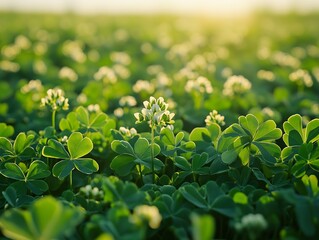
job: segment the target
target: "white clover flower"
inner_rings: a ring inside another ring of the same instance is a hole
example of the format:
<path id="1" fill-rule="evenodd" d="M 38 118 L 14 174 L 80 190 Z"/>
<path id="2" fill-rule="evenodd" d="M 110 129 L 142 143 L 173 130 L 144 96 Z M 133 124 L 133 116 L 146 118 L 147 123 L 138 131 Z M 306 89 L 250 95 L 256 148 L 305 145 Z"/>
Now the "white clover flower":
<path id="1" fill-rule="evenodd" d="M 138 80 L 133 86 L 133 91 L 137 93 L 139 93 L 143 91 L 144 91 L 150 94 L 154 92 L 155 88 L 153 84 L 146 80 Z"/>
<path id="2" fill-rule="evenodd" d="M 35 44 L 33 48 L 34 53 L 39 56 L 43 55 L 47 52 L 48 48 L 48 47 L 47 43 L 43 42 L 39 42 Z"/>
<path id="3" fill-rule="evenodd" d="M 39 74 L 43 74 L 47 73 L 47 67 L 44 61 L 40 60 L 35 60 L 37 61 L 34 61 L 33 65 L 33 69 L 35 73 Z"/>
<path id="4" fill-rule="evenodd" d="M 312 87 L 313 83 L 313 81 L 308 71 L 301 69 L 299 69 L 293 72 L 289 75 L 289 79 L 293 82 L 296 82 L 297 84 L 304 85 L 307 87 Z"/>
<path id="5" fill-rule="evenodd" d="M 108 67 L 104 66 L 100 68 L 99 69 L 94 75 L 94 79 L 98 81 L 103 81 L 105 83 L 111 83 L 113 84 L 117 82 L 117 77 L 113 69 L 112 69 Z"/>
<path id="6" fill-rule="evenodd" d="M 165 87 L 171 85 L 171 79 L 163 72 L 159 72 L 156 77 L 156 82 L 158 87 Z"/>
<path id="7" fill-rule="evenodd" d="M 149 75 L 157 75 L 158 72 L 162 72 L 163 71 L 163 67 L 160 65 L 151 65 L 147 67 L 147 70 L 146 70 Z"/>
<path id="8" fill-rule="evenodd" d="M 185 91 L 187 92 L 191 92 L 193 91 L 201 93 L 207 93 L 209 94 L 213 92 L 213 89 L 209 80 L 206 78 L 202 76 L 201 76 L 194 80 L 188 80 L 185 86 Z"/>
<path id="9" fill-rule="evenodd" d="M 260 232 L 265 229 L 267 228 L 268 224 L 266 220 L 262 214 L 256 213 L 258 214 L 250 214 L 243 216 L 240 222 L 235 225 L 236 229 L 240 230 L 240 231 L 245 229 L 249 231 Z"/>
<path id="10" fill-rule="evenodd" d="M 87 98 L 86 94 L 82 93 L 80 94 L 79 94 L 77 98 L 77 102 L 80 104 L 85 104 L 87 102 Z"/>
<path id="11" fill-rule="evenodd" d="M 193 71 L 191 68 L 185 67 L 178 71 L 174 76 L 174 79 L 178 80 L 187 79 L 194 79 L 198 77 L 198 74 L 194 72 Z"/>
<path id="12" fill-rule="evenodd" d="M 121 64 L 116 64 L 114 65 L 113 65 L 112 69 L 113 69 L 116 75 L 123 79 L 126 79 L 130 77 L 131 73 L 129 69 Z"/>
<path id="13" fill-rule="evenodd" d="M 114 115 L 118 118 L 120 118 L 124 115 L 124 111 L 123 108 L 116 108 L 114 111 Z"/>
<path id="14" fill-rule="evenodd" d="M 144 101 L 143 103 L 144 107 L 141 111 L 141 113 L 135 113 L 134 115 L 137 120 L 136 123 L 140 123 L 141 122 L 146 121 L 149 123 L 150 127 L 157 126 L 164 126 L 169 125 L 174 123 L 174 120 L 172 120 L 175 114 L 170 112 L 168 109 L 168 104 L 164 101 L 163 97 L 158 97 L 160 98 L 156 99 L 152 96 L 151 96 L 149 101 Z"/>
<path id="15" fill-rule="evenodd" d="M 72 69 L 68 67 L 62 67 L 59 72 L 59 77 L 60 79 L 64 79 L 68 80 L 72 82 L 76 82 L 78 80 L 78 76 L 76 72 Z"/>
<path id="16" fill-rule="evenodd" d="M 275 52 L 272 57 L 273 62 L 281 66 L 296 68 L 298 68 L 301 64 L 299 59 L 288 54 L 283 52 L 277 51 L 279 52 Z"/>
<path id="17" fill-rule="evenodd" d="M 112 52 L 110 55 L 111 60 L 114 62 L 124 65 L 129 65 L 131 62 L 131 57 L 125 52 Z"/>
<path id="18" fill-rule="evenodd" d="M 31 92 L 41 92 L 43 90 L 43 86 L 41 81 L 37 79 L 38 80 L 30 80 L 27 84 L 22 87 L 20 91 L 25 94 Z"/>
<path id="19" fill-rule="evenodd" d="M 62 50 L 63 54 L 71 58 L 75 61 L 79 63 L 81 63 L 85 62 L 86 58 L 87 58 L 82 49 L 82 43 L 78 41 L 72 41 L 68 40 L 63 43 Z"/>
<path id="20" fill-rule="evenodd" d="M 19 48 L 25 50 L 30 48 L 31 47 L 31 43 L 29 39 L 26 36 L 22 35 L 18 35 L 15 39 L 15 45 Z"/>
<path id="21" fill-rule="evenodd" d="M 20 53 L 21 49 L 15 45 L 13 44 L 11 45 L 6 45 L 1 48 L 1 54 L 7 59 L 13 59 Z"/>
<path id="22" fill-rule="evenodd" d="M 101 111 L 99 104 L 90 104 L 87 108 L 89 112 L 96 112 L 97 113 Z"/>
<path id="23" fill-rule="evenodd" d="M 275 115 L 274 111 L 270 108 L 268 107 L 266 107 L 262 109 L 262 113 L 269 117 L 269 118 L 273 119 L 274 115 Z"/>
<path id="24" fill-rule="evenodd" d="M 217 123 L 218 125 L 223 126 L 225 125 L 225 120 L 224 122 L 225 117 L 221 115 L 215 110 L 213 110 L 213 111 L 209 113 L 209 114 L 206 118 L 205 120 L 206 126 L 212 125 L 213 123 Z"/>
<path id="25" fill-rule="evenodd" d="M 227 96 L 233 96 L 238 94 L 242 94 L 250 90 L 251 88 L 251 84 L 249 80 L 248 80 L 244 77 L 240 75 L 241 76 L 232 75 L 234 76 L 229 77 L 225 83 L 224 84 L 223 94 Z"/>
<path id="26" fill-rule="evenodd" d="M 62 137 L 61 140 L 62 143 L 67 143 L 68 139 L 68 135 L 67 137 L 66 135 Z"/>
<path id="27" fill-rule="evenodd" d="M 0 69 L 4 71 L 11 72 L 18 72 L 20 69 L 20 65 L 17 63 L 10 61 L 6 60 L 2 60 L 1 62 L 0 60 Z"/>
<path id="28" fill-rule="evenodd" d="M 141 45 L 141 50 L 144 54 L 148 54 L 152 52 L 153 50 L 153 46 L 148 42 L 146 42 Z"/>
<path id="29" fill-rule="evenodd" d="M 119 101 L 119 105 L 123 107 L 125 106 L 132 107 L 136 105 L 137 104 L 136 99 L 132 96 L 124 96 L 122 97 L 121 97 Z"/>
<path id="30" fill-rule="evenodd" d="M 267 80 L 265 81 L 273 82 L 275 79 L 275 74 L 271 71 L 263 70 L 259 70 L 257 73 L 257 77 L 262 80 Z"/>
<path id="31" fill-rule="evenodd" d="M 123 136 L 132 137 L 138 134 L 137 133 L 137 132 L 135 128 L 131 128 L 129 129 L 124 127 L 120 127 L 119 130 L 119 131 Z"/>
<path id="32" fill-rule="evenodd" d="M 150 228 L 155 229 L 157 229 L 160 225 L 162 218 L 162 217 L 157 207 L 156 206 L 140 205 L 134 208 L 134 215 L 140 218 L 147 220 Z"/>
<path id="33" fill-rule="evenodd" d="M 41 99 L 41 105 L 42 107 L 47 106 L 49 107 L 54 111 L 61 109 L 64 110 L 68 110 L 69 108 L 68 98 L 65 98 L 64 96 L 64 92 L 60 89 L 50 89 L 47 91 L 47 95 L 46 97 Z"/>
<path id="34" fill-rule="evenodd" d="M 232 76 L 233 74 L 233 70 L 231 68 L 227 67 L 225 67 L 221 72 L 222 77 L 224 78 L 228 78 Z"/>
<path id="35" fill-rule="evenodd" d="M 80 188 L 80 194 L 83 194 L 86 198 L 91 199 L 99 200 L 103 199 L 104 195 L 104 192 L 98 188 L 96 187 L 92 187 L 91 185 L 87 185 L 85 186 Z"/>

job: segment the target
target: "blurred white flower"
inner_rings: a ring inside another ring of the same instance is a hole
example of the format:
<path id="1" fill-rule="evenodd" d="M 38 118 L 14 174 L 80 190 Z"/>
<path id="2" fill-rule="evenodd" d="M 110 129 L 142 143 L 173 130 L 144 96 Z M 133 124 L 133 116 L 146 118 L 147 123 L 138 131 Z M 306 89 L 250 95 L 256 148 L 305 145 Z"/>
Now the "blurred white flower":
<path id="1" fill-rule="evenodd" d="M 76 72 L 72 69 L 68 67 L 62 67 L 59 72 L 59 78 L 62 79 L 68 80 L 72 82 L 76 82 L 78 80 L 78 76 Z"/>
<path id="2" fill-rule="evenodd" d="M 242 76 L 232 75 L 234 76 L 229 77 L 225 83 L 224 82 L 223 94 L 226 96 L 233 96 L 238 94 L 242 94 L 250 90 L 251 88 L 251 84 L 249 80 Z"/>
<path id="3" fill-rule="evenodd" d="M 213 89 L 211 84 L 209 80 L 206 78 L 202 76 L 201 76 L 194 80 L 188 80 L 185 86 L 185 91 L 188 92 L 192 92 L 207 93 L 209 94 L 213 92 Z"/>
<path id="4" fill-rule="evenodd" d="M 300 85 L 303 85 L 307 87 L 312 87 L 313 83 L 312 79 L 308 71 L 301 69 L 299 69 L 293 72 L 289 75 L 289 79 L 293 82 L 295 82 Z"/>
<path id="5" fill-rule="evenodd" d="M 144 91 L 150 94 L 154 92 L 155 88 L 153 84 L 146 80 L 138 80 L 133 86 L 133 91 L 137 93 L 139 93 L 143 91 Z"/>
<path id="6" fill-rule="evenodd" d="M 17 63 L 10 61 L 6 60 L 2 60 L 1 62 L 0 60 L 0 69 L 4 71 L 11 72 L 18 72 L 20 69 L 20 65 Z"/>
<path id="7" fill-rule="evenodd" d="M 117 78 L 115 73 L 113 69 L 109 68 L 110 67 L 102 66 L 104 67 L 100 67 L 98 71 L 94 74 L 94 79 L 98 81 L 103 81 L 105 83 L 109 83 L 113 84 L 117 82 Z"/>
<path id="8" fill-rule="evenodd" d="M 75 61 L 79 63 L 81 63 L 85 62 L 86 58 L 86 56 L 83 51 L 82 48 L 82 43 L 78 41 L 72 41 L 68 40 L 63 43 L 62 50 L 63 54 L 71 58 Z"/>
<path id="9" fill-rule="evenodd" d="M 136 99 L 132 96 L 124 96 L 122 97 L 121 97 L 119 101 L 119 105 L 122 107 L 126 106 L 131 107 L 135 106 L 137 104 Z"/>
<path id="10" fill-rule="evenodd" d="M 42 82 L 41 81 L 37 79 L 38 80 L 31 80 L 25 85 L 21 87 L 21 92 L 24 94 L 31 92 L 42 92 L 43 88 Z"/>
<path id="11" fill-rule="evenodd" d="M 90 104 L 87 108 L 89 112 L 96 112 L 97 113 L 101 111 L 99 104 Z"/>
<path id="12" fill-rule="evenodd" d="M 110 57 L 113 62 L 118 63 L 124 65 L 129 65 L 131 62 L 131 57 L 125 52 L 111 52 Z"/>
<path id="13" fill-rule="evenodd" d="M 140 218 L 145 219 L 148 223 L 150 227 L 150 228 L 155 229 L 159 227 L 161 222 L 162 218 L 158 209 L 156 206 L 143 205 L 139 205 L 134 208 L 134 215 Z"/>
<path id="14" fill-rule="evenodd" d="M 257 73 L 257 77 L 262 80 L 265 80 L 271 82 L 275 80 L 275 76 L 273 72 L 271 71 L 263 70 L 259 70 Z"/>
<path id="15" fill-rule="evenodd" d="M 123 108 L 119 107 L 121 108 L 117 108 L 114 110 L 114 114 L 117 118 L 121 118 L 124 114 L 124 112 Z"/>

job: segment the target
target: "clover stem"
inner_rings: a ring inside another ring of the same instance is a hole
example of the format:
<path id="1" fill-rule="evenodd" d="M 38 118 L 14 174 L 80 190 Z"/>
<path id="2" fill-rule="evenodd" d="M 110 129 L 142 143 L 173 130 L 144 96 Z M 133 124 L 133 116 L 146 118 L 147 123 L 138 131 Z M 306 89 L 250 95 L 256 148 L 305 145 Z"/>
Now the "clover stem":
<path id="1" fill-rule="evenodd" d="M 56 114 L 56 110 L 53 110 L 52 113 L 52 126 L 55 131 L 55 122 Z"/>
<path id="2" fill-rule="evenodd" d="M 142 171 L 142 167 L 140 163 L 138 165 L 138 170 L 139 172 L 142 185 L 144 185 L 144 183 Z"/>
<path id="3" fill-rule="evenodd" d="M 73 182 L 72 171 L 71 171 L 69 176 L 70 180 L 69 178 L 70 184 L 70 188 L 72 191 L 73 187 Z"/>
<path id="4" fill-rule="evenodd" d="M 151 164 L 152 178 L 154 184 L 155 182 L 155 177 L 154 162 L 154 129 L 155 131 L 153 124 L 151 127 Z"/>

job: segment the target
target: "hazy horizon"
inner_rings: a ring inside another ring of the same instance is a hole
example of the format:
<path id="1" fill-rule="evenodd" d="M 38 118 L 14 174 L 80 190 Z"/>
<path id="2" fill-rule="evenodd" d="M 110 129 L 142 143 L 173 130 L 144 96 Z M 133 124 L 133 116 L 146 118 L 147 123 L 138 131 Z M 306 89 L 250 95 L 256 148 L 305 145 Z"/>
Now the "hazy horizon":
<path id="1" fill-rule="evenodd" d="M 217 15 L 228 14 L 245 14 L 257 9 L 263 9 L 282 12 L 293 10 L 303 12 L 305 12 L 319 9 L 319 1 L 315 0 L 306 0 L 302 1 L 294 0 L 282 0 L 278 1 L 274 0 L 226 0 L 222 1 L 212 0 L 160 0 L 156 1 L 140 0 L 114 0 L 110 1 L 100 0 L 57 0 L 53 1 L 31 0 L 0 0 L 0 10 L 9 11 L 46 12 L 70 12 L 70 11 L 78 13 L 112 13 L 116 14 L 127 13 L 144 13 L 148 14 L 157 13 L 184 13 L 189 14 L 193 13 L 198 14 L 213 14 Z"/>

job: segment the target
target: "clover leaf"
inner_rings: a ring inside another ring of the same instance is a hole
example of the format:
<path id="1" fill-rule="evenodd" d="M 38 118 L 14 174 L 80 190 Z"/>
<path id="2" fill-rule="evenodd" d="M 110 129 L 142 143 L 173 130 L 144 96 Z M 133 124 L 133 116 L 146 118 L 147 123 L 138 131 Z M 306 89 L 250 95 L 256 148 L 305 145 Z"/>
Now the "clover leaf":
<path id="1" fill-rule="evenodd" d="M 40 160 L 34 160 L 30 165 L 28 169 L 23 163 L 17 164 L 8 162 L 4 164 L 4 168 L 0 169 L 0 173 L 4 176 L 11 179 L 18 181 L 18 183 L 13 183 L 13 186 L 19 185 L 20 188 L 26 188 L 35 194 L 39 195 L 48 190 L 48 186 L 46 182 L 41 179 L 48 177 L 51 173 L 48 169 L 47 164 Z"/>
<path id="2" fill-rule="evenodd" d="M 84 216 L 83 212 L 80 209 L 62 205 L 62 203 L 50 196 L 47 196 L 36 201 L 26 210 L 21 210 L 13 209 L 5 212 L 0 219 L 0 226 L 5 236 L 12 239 L 28 239 L 32 240 L 41 239 L 61 239 L 73 232 L 75 228 L 82 220 Z"/>
<path id="3" fill-rule="evenodd" d="M 69 175 L 75 168 L 79 171 L 85 174 L 91 174 L 99 169 L 98 163 L 94 160 L 90 158 L 81 158 L 90 153 L 93 148 L 93 143 L 88 137 L 84 137 L 80 132 L 73 132 L 70 136 L 67 143 L 67 152 L 63 144 L 53 139 L 49 139 L 47 147 L 46 145 L 42 150 L 42 155 L 51 158 L 60 159 L 61 161 L 57 162 L 52 169 L 53 175 L 57 177 L 62 180 Z"/>

